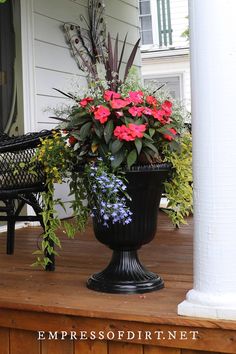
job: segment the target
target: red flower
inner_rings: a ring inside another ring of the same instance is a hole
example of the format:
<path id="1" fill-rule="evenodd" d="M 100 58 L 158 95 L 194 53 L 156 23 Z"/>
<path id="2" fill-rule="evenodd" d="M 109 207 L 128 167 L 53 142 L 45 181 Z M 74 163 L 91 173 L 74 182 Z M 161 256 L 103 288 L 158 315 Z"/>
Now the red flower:
<path id="1" fill-rule="evenodd" d="M 114 109 L 118 109 L 123 108 L 129 104 L 128 102 L 122 99 L 113 99 L 110 103 L 111 107 Z"/>
<path id="2" fill-rule="evenodd" d="M 108 118 L 111 113 L 109 109 L 108 108 L 101 105 L 97 106 L 94 112 L 94 116 L 96 120 L 99 120 L 101 124 L 105 123 L 108 119 Z"/>
<path id="3" fill-rule="evenodd" d="M 130 102 L 132 102 L 134 104 L 141 104 L 143 101 L 143 97 L 144 95 L 142 91 L 130 91 L 129 94 Z"/>
<path id="4" fill-rule="evenodd" d="M 132 136 L 136 138 L 137 136 L 137 138 L 141 138 L 143 137 L 143 133 L 144 133 L 146 129 L 146 125 L 144 124 L 137 125 L 135 124 L 130 123 L 129 125 L 128 123 L 128 126 L 130 130 Z"/>
<path id="5" fill-rule="evenodd" d="M 172 102 L 171 102 L 167 100 L 161 105 L 161 108 L 165 111 L 165 115 L 168 116 L 170 116 L 172 113 Z"/>
<path id="6" fill-rule="evenodd" d="M 78 141 L 74 136 L 70 136 L 68 139 L 68 142 L 70 146 L 74 146 L 77 142 Z"/>
<path id="7" fill-rule="evenodd" d="M 153 115 L 153 110 L 152 109 L 148 107 L 144 107 L 143 112 L 143 114 L 148 115 Z"/>
<path id="8" fill-rule="evenodd" d="M 147 96 L 146 98 L 146 102 L 150 105 L 156 106 L 157 104 L 157 99 L 155 97 L 151 96 Z"/>
<path id="9" fill-rule="evenodd" d="M 124 125 L 120 126 L 117 126 L 114 131 L 114 135 L 120 140 L 130 141 L 134 141 L 137 138 L 142 138 L 143 136 L 143 134 L 146 129 L 146 125 L 144 124 L 138 125 L 130 123 L 128 126 Z"/>
<path id="10" fill-rule="evenodd" d="M 164 139 L 171 141 L 174 140 L 175 137 L 174 137 L 177 133 L 177 131 L 173 128 L 169 128 L 168 131 L 173 135 L 165 134 L 163 135 Z"/>
<path id="11" fill-rule="evenodd" d="M 130 141 L 135 140 L 135 138 L 129 134 L 129 129 L 124 125 L 120 126 L 117 126 L 114 130 L 114 136 L 118 138 L 120 140 Z"/>
<path id="12" fill-rule="evenodd" d="M 166 124 L 166 120 L 163 118 L 165 114 L 165 111 L 164 110 L 160 110 L 154 109 L 153 111 L 152 109 L 152 114 L 155 119 L 159 120 L 162 124 Z"/>
<path id="13" fill-rule="evenodd" d="M 159 121 L 159 122 L 163 124 L 163 125 L 168 124 L 172 121 L 171 120 L 169 116 L 166 116 L 166 112 L 165 111 L 161 109 L 161 110 L 154 109 L 152 112 L 153 117 Z"/>
<path id="14" fill-rule="evenodd" d="M 91 102 L 95 100 L 91 97 L 87 97 L 83 99 L 79 102 L 81 107 L 86 107 L 90 101 Z"/>
<path id="15" fill-rule="evenodd" d="M 103 97 L 106 101 L 110 101 L 112 99 L 117 99 L 121 97 L 122 96 L 118 93 L 114 91 L 108 90 L 107 89 L 104 93 Z"/>
<path id="16" fill-rule="evenodd" d="M 135 106 L 128 109 L 128 110 L 130 114 L 134 117 L 138 116 L 137 117 L 143 116 L 142 115 L 144 108 L 145 107 L 137 107 Z"/>

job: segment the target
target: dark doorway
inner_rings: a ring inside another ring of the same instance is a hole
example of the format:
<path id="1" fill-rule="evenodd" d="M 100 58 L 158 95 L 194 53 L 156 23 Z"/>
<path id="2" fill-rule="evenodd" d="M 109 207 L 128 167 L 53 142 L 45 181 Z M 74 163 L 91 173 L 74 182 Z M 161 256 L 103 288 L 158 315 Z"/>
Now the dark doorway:
<path id="1" fill-rule="evenodd" d="M 13 11 L 12 4 L 11 0 L 7 0 L 6 2 L 0 4 L 0 132 L 9 132 L 11 125 L 15 120 L 16 112 L 15 113 L 16 99 L 14 73 L 15 51 L 15 36 L 13 22 Z"/>

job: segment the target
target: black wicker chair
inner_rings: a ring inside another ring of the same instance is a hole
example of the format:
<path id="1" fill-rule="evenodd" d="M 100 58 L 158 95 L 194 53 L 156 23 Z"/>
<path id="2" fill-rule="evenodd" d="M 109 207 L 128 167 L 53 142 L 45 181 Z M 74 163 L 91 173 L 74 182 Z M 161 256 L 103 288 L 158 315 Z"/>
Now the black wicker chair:
<path id="1" fill-rule="evenodd" d="M 41 138 L 51 135 L 51 131 L 42 131 L 38 133 L 31 133 L 16 137 L 10 137 L 6 134 L 0 133 L 0 199 L 3 203 L 3 206 L 0 206 L 0 213 L 4 213 L 4 215 L 0 215 L 0 221 L 4 221 L 7 222 L 7 254 L 14 254 L 15 224 L 18 221 L 39 221 L 43 228 L 44 227 L 41 214 L 42 210 L 40 204 L 40 192 L 45 191 L 46 190 L 45 181 L 45 175 L 40 164 L 36 167 L 37 171 L 37 174 L 29 173 L 29 165 L 32 157 L 34 156 L 36 147 L 39 145 Z M 32 216 L 27 215 L 25 216 L 20 214 L 25 204 L 31 205 L 36 215 Z M 47 255 L 51 261 L 45 270 L 55 270 L 55 264 L 54 255 Z"/>

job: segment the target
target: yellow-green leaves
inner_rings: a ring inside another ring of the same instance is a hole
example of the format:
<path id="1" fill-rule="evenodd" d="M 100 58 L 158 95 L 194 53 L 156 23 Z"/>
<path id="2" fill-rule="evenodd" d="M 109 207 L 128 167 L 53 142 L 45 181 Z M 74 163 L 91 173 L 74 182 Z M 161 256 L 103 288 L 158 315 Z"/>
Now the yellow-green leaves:
<path id="1" fill-rule="evenodd" d="M 191 136 L 188 132 L 179 139 L 180 149 L 175 151 L 171 150 L 166 145 L 165 152 L 166 160 L 172 164 L 173 168 L 172 176 L 171 180 L 165 183 L 165 194 L 168 200 L 168 207 L 165 211 L 169 216 L 172 222 L 175 226 L 179 227 L 180 224 L 186 224 L 185 218 L 191 214 L 193 210 L 192 176 L 192 147 Z"/>

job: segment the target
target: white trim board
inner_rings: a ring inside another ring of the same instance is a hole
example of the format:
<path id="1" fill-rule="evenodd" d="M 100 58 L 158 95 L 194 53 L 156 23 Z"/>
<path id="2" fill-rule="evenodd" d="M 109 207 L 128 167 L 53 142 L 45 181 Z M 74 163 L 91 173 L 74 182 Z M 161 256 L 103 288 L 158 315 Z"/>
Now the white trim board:
<path id="1" fill-rule="evenodd" d="M 34 33 L 33 10 L 33 5 L 32 0 L 21 0 L 21 36 L 22 58 L 22 66 L 23 88 L 24 129 L 25 133 L 30 132 L 37 130 L 36 116 L 35 79 L 35 66 L 34 43 Z"/>
<path id="2" fill-rule="evenodd" d="M 39 227 L 40 225 L 40 223 L 36 221 L 35 222 L 31 222 L 25 221 L 27 222 L 19 222 L 15 224 L 15 230 L 18 229 L 29 227 Z M 4 225 L 0 226 L 0 233 L 8 232 L 7 231 L 7 225 Z"/>
<path id="3" fill-rule="evenodd" d="M 29 226 L 29 223 L 25 222 L 20 222 L 15 224 L 15 229 L 19 229 L 24 228 Z M 0 233 L 8 232 L 7 231 L 7 225 L 4 225 L 0 226 Z"/>

